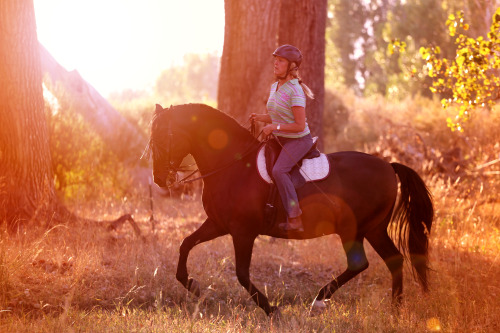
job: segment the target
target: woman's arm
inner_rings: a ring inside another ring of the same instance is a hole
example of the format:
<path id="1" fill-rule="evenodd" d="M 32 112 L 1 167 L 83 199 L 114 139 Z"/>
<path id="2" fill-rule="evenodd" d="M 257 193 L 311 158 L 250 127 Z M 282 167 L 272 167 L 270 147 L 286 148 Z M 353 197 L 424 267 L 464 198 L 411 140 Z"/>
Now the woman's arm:
<path id="1" fill-rule="evenodd" d="M 293 133 L 298 133 L 304 130 L 306 122 L 306 117 L 305 108 L 301 106 L 293 106 L 292 111 L 294 115 L 295 121 L 294 123 L 280 124 L 280 131 L 288 132 Z M 263 127 L 263 131 L 265 135 L 271 135 L 272 131 L 277 130 L 278 124 L 270 124 Z"/>

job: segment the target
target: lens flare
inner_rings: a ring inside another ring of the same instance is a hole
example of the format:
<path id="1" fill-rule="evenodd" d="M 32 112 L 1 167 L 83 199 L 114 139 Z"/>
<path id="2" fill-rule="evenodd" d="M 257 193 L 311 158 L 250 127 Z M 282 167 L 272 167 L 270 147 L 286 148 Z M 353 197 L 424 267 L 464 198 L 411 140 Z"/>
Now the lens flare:
<path id="1" fill-rule="evenodd" d="M 426 323 L 429 330 L 433 332 L 441 331 L 441 328 L 439 320 L 437 318 L 433 317 L 433 318 L 428 319 Z"/>
<path id="2" fill-rule="evenodd" d="M 213 129 L 215 130 L 211 131 L 208 137 L 208 142 L 211 147 L 215 149 L 220 150 L 226 147 L 228 143 L 228 137 L 227 133 L 223 130 L 219 129 Z"/>

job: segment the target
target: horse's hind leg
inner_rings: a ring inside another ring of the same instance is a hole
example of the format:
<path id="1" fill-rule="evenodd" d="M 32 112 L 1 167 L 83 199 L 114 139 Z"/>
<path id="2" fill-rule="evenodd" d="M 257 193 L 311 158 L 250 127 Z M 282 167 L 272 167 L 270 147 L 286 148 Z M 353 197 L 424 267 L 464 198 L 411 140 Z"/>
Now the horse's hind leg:
<path id="1" fill-rule="evenodd" d="M 392 298 L 393 304 L 398 304 L 401 302 L 403 287 L 403 276 L 402 278 L 403 263 L 404 259 L 402 255 L 388 235 L 386 227 L 380 228 L 371 232 L 365 236 L 368 241 L 384 261 L 391 273 L 392 277 Z"/>
<path id="2" fill-rule="evenodd" d="M 176 276 L 177 280 L 188 290 L 198 296 L 200 295 L 200 290 L 198 282 L 189 277 L 187 269 L 187 261 L 190 250 L 195 246 L 199 244 L 213 239 L 228 233 L 220 230 L 219 230 L 210 218 L 209 218 L 194 232 L 189 236 L 184 239 L 180 247 L 180 252 Z"/>
<path id="3" fill-rule="evenodd" d="M 347 269 L 335 279 L 321 289 L 313 302 L 311 310 L 321 310 L 325 307 L 324 300 L 330 299 L 334 292 L 340 288 L 343 285 L 360 273 L 368 267 L 368 263 L 363 244 L 363 238 L 359 238 L 353 242 L 343 242 L 343 246 L 347 256 Z"/>

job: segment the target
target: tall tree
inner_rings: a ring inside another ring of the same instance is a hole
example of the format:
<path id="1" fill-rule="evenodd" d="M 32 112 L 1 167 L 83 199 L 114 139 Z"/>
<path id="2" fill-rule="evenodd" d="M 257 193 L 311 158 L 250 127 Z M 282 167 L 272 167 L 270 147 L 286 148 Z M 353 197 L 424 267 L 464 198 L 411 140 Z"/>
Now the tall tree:
<path id="1" fill-rule="evenodd" d="M 33 0 L 2 0 L 0 7 L 0 145 L 0 223 L 4 221 L 13 226 L 33 218 L 37 212 L 47 211 L 48 207 L 55 197 L 48 133 L 45 118 L 39 48 L 37 37 Z"/>
<path id="2" fill-rule="evenodd" d="M 265 108 L 269 90 L 273 77 L 271 55 L 278 43 L 277 33 L 279 21 L 279 1 L 251 0 L 225 0 L 225 31 L 223 51 L 219 78 L 218 101 L 218 108 L 234 117 L 242 123 L 246 121 L 251 112 L 262 113 Z"/>
<path id="3" fill-rule="evenodd" d="M 230 114 L 242 123 L 246 122 L 251 112 L 263 113 L 269 93 L 269 87 L 273 81 L 272 60 L 271 55 L 278 45 L 286 43 L 293 44 L 300 48 L 304 56 L 304 63 L 300 71 L 305 83 L 309 85 L 316 95 L 315 101 L 309 101 L 306 110 L 313 134 L 320 134 L 324 97 L 325 30 L 326 28 L 327 0 L 310 1 L 306 0 L 284 0 L 278 1 L 256 0 L 225 0 L 225 11 L 226 19 L 224 44 L 219 81 L 218 100 L 218 107 L 223 111 Z"/>
<path id="4" fill-rule="evenodd" d="M 300 69 L 300 74 L 303 80 L 311 89 L 315 95 L 315 99 L 307 101 L 307 112 L 308 122 L 314 135 L 318 135 L 322 139 L 322 124 L 324 104 L 325 58 L 325 36 L 327 13 L 327 0 L 313 1 L 281 0 L 279 32 L 278 31 L 279 40 L 278 44 L 292 44 L 298 47 L 303 54 L 304 59 Z"/>
<path id="5" fill-rule="evenodd" d="M 500 4 L 500 0 L 453 0 L 455 1 L 448 0 L 450 3 L 448 14 L 455 13 L 460 10 L 462 10 L 470 23 L 470 30 L 469 32 L 471 37 L 476 38 L 480 36 L 486 36 L 490 29 L 491 22 L 491 18 Z"/>
<path id="6" fill-rule="evenodd" d="M 366 33 L 367 14 L 362 0 L 329 0 L 332 4 L 332 20 L 334 28 L 330 30 L 330 34 L 328 37 L 338 50 L 340 56 L 337 63 L 331 65 L 340 67 L 343 77 L 343 81 L 346 86 L 356 91 L 360 91 L 357 75 L 361 72 L 360 67 L 363 61 L 359 58 L 365 53 L 359 51 L 362 49 L 363 43 L 366 39 L 367 31 Z"/>

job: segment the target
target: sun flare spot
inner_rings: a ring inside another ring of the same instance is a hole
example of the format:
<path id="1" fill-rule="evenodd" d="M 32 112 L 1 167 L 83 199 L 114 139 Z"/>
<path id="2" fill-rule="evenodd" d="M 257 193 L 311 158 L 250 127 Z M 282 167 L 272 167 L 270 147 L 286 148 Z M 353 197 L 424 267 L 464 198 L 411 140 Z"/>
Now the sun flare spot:
<path id="1" fill-rule="evenodd" d="M 429 330 L 433 332 L 441 331 L 441 328 L 439 320 L 437 318 L 433 317 L 433 318 L 428 319 L 426 323 Z"/>
<path id="2" fill-rule="evenodd" d="M 218 150 L 222 149 L 226 147 L 228 143 L 228 137 L 227 133 L 223 130 L 219 129 L 213 129 L 215 130 L 211 131 L 208 137 L 208 142 L 211 147 Z"/>

